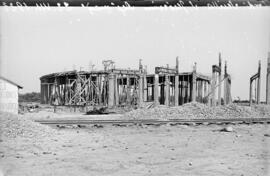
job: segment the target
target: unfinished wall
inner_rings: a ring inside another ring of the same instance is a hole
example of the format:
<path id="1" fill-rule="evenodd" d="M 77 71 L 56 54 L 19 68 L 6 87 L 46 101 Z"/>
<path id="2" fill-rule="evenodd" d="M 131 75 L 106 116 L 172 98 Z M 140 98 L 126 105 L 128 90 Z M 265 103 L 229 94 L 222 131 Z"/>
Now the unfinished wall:
<path id="1" fill-rule="evenodd" d="M 18 89 L 17 85 L 12 84 L 8 82 L 7 81 L 0 78 L 0 112 L 10 112 L 8 113 L 18 114 Z"/>

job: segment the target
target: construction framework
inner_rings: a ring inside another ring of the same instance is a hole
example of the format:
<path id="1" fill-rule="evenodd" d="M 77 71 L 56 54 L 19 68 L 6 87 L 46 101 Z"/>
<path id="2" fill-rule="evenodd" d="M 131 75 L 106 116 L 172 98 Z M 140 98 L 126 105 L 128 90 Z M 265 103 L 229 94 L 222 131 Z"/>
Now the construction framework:
<path id="1" fill-rule="evenodd" d="M 168 106 L 176 106 L 195 101 L 207 104 L 209 101 L 209 96 L 213 90 L 213 80 L 207 76 L 197 72 L 196 63 L 195 64 L 192 71 L 179 73 L 179 61 L 177 56 L 176 61 L 176 66 L 171 69 L 168 65 L 165 67 L 155 67 L 155 74 L 147 74 L 146 67 L 144 69 L 140 60 L 139 64 L 139 69 L 116 69 L 113 60 L 103 61 L 104 70 L 96 71 L 70 71 L 45 75 L 40 78 L 41 84 L 41 103 L 62 106 L 104 106 L 108 107 L 129 106 L 141 107 L 144 102 L 153 102 L 154 105 L 162 104 Z M 225 102 L 229 103 L 231 101 L 230 94 L 230 75 L 225 71 L 224 98 Z M 226 65 L 225 70 L 227 70 Z"/>
<path id="2" fill-rule="evenodd" d="M 260 95 L 261 79 L 261 61 L 259 61 L 258 66 L 258 72 L 251 77 L 250 80 L 250 92 L 249 90 L 250 94 L 249 99 L 250 107 L 253 103 L 253 91 L 255 91 L 255 95 L 254 100 L 255 98 L 254 102 L 257 104 L 260 104 Z M 255 85 L 253 86 L 253 84 L 255 81 Z M 254 89 L 252 88 L 254 87 Z"/>
<path id="3" fill-rule="evenodd" d="M 215 107 L 216 105 L 220 105 L 224 104 L 224 105 L 228 104 L 232 102 L 231 93 L 231 76 L 228 74 L 227 69 L 227 62 L 225 61 L 224 71 L 224 75 L 222 75 L 222 62 L 221 53 L 219 53 L 219 64 L 217 65 L 212 65 L 212 73 L 211 86 L 211 90 L 208 96 L 209 96 L 209 100 L 208 104 L 211 106 Z M 223 85 L 223 94 L 224 92 L 223 99 L 222 100 L 222 83 Z M 218 94 L 217 99 L 216 96 L 216 91 Z"/>

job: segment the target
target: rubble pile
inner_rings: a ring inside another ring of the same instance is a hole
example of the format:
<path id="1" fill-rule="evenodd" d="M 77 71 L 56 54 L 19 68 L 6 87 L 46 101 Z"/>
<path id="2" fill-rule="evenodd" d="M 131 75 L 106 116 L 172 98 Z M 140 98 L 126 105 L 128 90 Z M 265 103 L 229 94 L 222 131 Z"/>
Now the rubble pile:
<path id="1" fill-rule="evenodd" d="M 255 105 L 251 108 L 255 109 L 253 110 L 259 114 L 259 116 L 266 117 L 270 117 L 270 106 L 268 105 Z"/>
<path id="2" fill-rule="evenodd" d="M 7 113 L 0 113 L 0 133 L 2 137 L 13 138 L 19 137 L 23 137 L 36 138 L 34 137 L 40 138 L 50 136 L 56 134 L 57 132 L 56 130 L 51 128 L 48 126 L 39 124 L 28 119 L 22 116 L 14 115 Z"/>
<path id="3" fill-rule="evenodd" d="M 261 105 L 253 107 L 245 106 L 239 106 L 235 104 L 231 104 L 224 106 L 210 107 L 204 104 L 199 103 L 195 102 L 196 103 L 188 103 L 181 106 L 171 107 L 167 107 L 163 105 L 158 106 L 150 109 L 145 109 L 145 108 L 134 110 L 125 114 L 123 118 L 134 119 L 199 119 L 230 118 L 261 117 L 270 117 L 270 108 L 266 106 Z"/>

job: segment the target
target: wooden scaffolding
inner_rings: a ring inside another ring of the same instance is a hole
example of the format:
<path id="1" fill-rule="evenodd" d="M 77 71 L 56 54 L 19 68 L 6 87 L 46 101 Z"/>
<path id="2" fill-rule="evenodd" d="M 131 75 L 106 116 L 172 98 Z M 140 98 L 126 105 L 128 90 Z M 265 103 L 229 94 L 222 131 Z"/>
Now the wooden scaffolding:
<path id="1" fill-rule="evenodd" d="M 139 69 L 135 70 L 127 69 L 116 69 L 113 61 L 108 62 L 104 61 L 104 70 L 100 71 L 71 71 L 51 74 L 40 77 L 41 85 L 41 103 L 62 106 L 104 106 L 108 107 L 127 106 L 135 106 L 140 107 L 143 102 L 152 102 L 156 105 L 161 104 L 168 106 L 176 106 L 195 101 L 207 104 L 212 103 L 211 95 L 216 85 L 214 85 L 215 81 L 213 81 L 215 77 L 211 78 L 197 72 L 196 64 L 191 72 L 179 72 L 179 62 L 177 57 L 176 60 L 176 65 L 174 68 L 164 67 L 155 67 L 155 74 L 147 74 L 146 68 L 143 69 L 140 59 Z M 224 79 L 224 99 L 226 103 L 230 103 L 230 77 L 225 70 Z M 213 67 L 215 71 L 219 71 L 218 69 Z"/>

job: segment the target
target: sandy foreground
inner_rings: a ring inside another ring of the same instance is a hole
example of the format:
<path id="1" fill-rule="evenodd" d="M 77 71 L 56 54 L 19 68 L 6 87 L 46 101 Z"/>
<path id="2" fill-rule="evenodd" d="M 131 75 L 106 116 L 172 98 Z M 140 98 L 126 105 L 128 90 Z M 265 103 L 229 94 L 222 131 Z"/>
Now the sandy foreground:
<path id="1" fill-rule="evenodd" d="M 134 126 L 123 127 L 108 125 L 101 127 L 86 126 L 85 128 L 65 128 L 57 129 L 56 135 L 34 138 L 28 137 L 2 138 L 0 144 L 0 168 L 2 172 L 0 175 L 15 176 L 34 175 L 32 176 L 47 175 L 78 175 L 82 176 L 87 175 L 112 175 L 116 176 L 123 175 L 151 175 L 155 176 L 172 175 L 201 175 L 210 176 L 224 175 L 265 176 L 270 175 L 270 125 L 260 124 L 252 125 L 233 125 L 234 132 L 223 132 L 219 131 L 225 126 L 212 125 L 202 126 L 187 126 L 183 125 L 171 126 L 167 125 L 157 126 Z"/>

